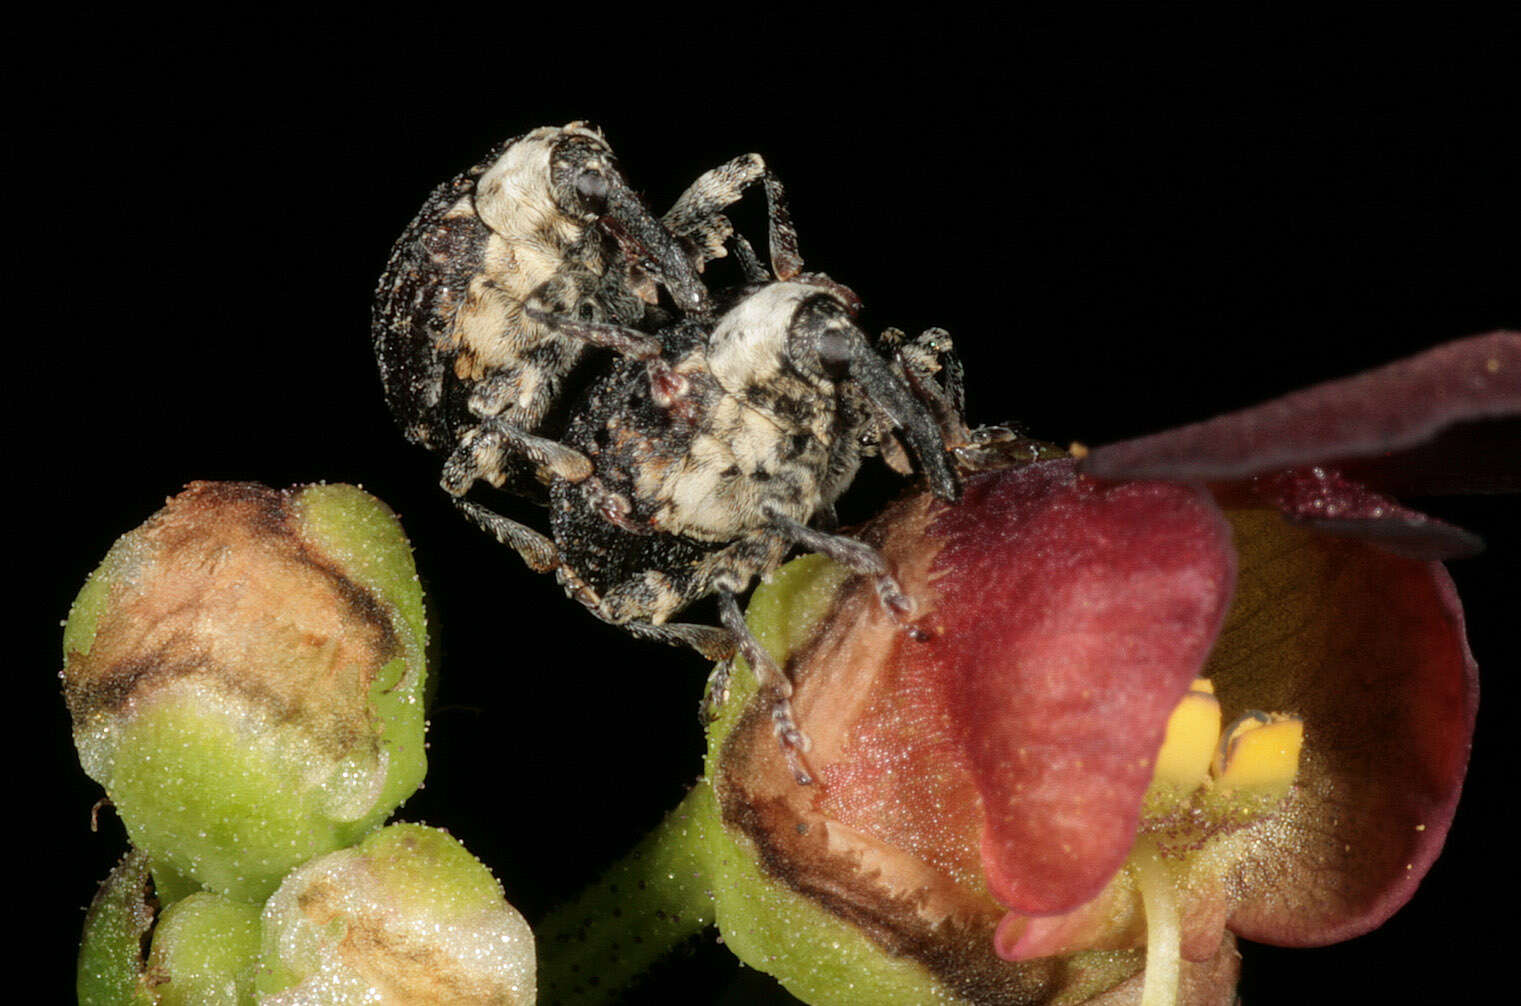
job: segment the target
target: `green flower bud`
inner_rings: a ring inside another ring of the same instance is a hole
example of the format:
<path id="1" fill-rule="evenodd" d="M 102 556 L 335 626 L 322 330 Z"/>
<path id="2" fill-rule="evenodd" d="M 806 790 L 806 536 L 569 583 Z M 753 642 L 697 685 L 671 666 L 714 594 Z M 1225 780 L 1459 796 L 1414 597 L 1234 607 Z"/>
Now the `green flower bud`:
<path id="1" fill-rule="evenodd" d="M 254 484 L 196 482 L 142 526 L 119 539 L 77 597 L 65 630 L 64 686 L 82 766 L 107 791 L 135 846 L 153 856 L 155 872 L 177 873 L 215 891 L 245 900 L 262 900 L 296 864 L 351 844 L 380 824 L 420 783 L 425 770 L 423 707 L 425 626 L 421 595 L 409 549 L 396 518 L 383 504 L 352 486 L 332 485 L 278 491 Z"/>
<path id="2" fill-rule="evenodd" d="M 446 832 L 413 824 L 395 824 L 379 830 L 355 847 L 328 854 L 296 870 L 269 899 L 264 911 L 264 969 L 257 984 L 265 1006 L 386 1002 L 533 1003 L 535 996 L 534 936 L 487 869 Z"/>
<path id="3" fill-rule="evenodd" d="M 96 895 L 86 921 L 77 970 L 77 993 L 80 1003 L 92 1006 L 217 1006 L 251 1002 L 260 945 L 260 906 L 203 891 L 191 894 L 159 913 L 160 899 L 151 881 L 147 854 L 135 849 L 113 870 Z M 143 959 L 151 935 L 151 952 Z"/>
<path id="4" fill-rule="evenodd" d="M 156 1006 L 233 1006 L 250 1001 L 261 943 L 260 906 L 204 891 L 194 893 L 163 911 L 153 932 L 147 979 Z"/>

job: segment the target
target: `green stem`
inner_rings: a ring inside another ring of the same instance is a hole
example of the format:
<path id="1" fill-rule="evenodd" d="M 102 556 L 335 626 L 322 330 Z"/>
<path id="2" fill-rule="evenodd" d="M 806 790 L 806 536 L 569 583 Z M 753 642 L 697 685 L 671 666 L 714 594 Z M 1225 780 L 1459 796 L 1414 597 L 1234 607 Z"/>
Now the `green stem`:
<path id="1" fill-rule="evenodd" d="M 691 793 L 665 820 L 607 873 L 570 902 L 553 910 L 535 929 L 539 961 L 539 1004 L 592 1004 L 612 1001 L 618 993 L 673 949 L 715 922 L 702 826 L 697 822 Z"/>

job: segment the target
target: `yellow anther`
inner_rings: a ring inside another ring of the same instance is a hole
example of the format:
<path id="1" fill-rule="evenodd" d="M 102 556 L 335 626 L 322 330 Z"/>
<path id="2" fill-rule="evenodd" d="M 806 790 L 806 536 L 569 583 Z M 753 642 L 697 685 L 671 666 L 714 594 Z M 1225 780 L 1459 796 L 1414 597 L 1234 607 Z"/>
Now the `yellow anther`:
<path id="1" fill-rule="evenodd" d="M 1253 712 L 1240 717 L 1228 728 L 1221 739 L 1212 767 L 1219 789 L 1249 789 L 1261 792 L 1286 793 L 1296 774 L 1303 741 L 1303 722 L 1296 716 Z"/>
<path id="2" fill-rule="evenodd" d="M 1189 691 L 1174 709 L 1168 722 L 1163 744 L 1157 756 L 1152 783 L 1153 788 L 1163 785 L 1193 790 L 1205 781 L 1220 734 L 1220 706 L 1213 694 L 1213 685 L 1206 679 L 1201 678 L 1194 681 Z"/>

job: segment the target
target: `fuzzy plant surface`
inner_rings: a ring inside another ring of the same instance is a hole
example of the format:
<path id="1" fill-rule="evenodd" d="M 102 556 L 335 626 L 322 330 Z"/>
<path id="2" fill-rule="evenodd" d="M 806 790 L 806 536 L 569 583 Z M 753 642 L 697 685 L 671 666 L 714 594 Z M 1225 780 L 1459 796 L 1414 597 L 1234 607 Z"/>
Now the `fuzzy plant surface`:
<path id="1" fill-rule="evenodd" d="M 246 483 L 195 483 L 115 544 L 76 598 L 64 631 L 64 687 L 81 764 L 105 790 L 135 846 L 147 852 L 165 889 L 206 889 L 244 900 L 263 900 L 293 867 L 321 853 L 349 845 L 381 824 L 420 783 L 426 769 L 423 698 L 426 638 L 422 598 L 408 544 L 393 513 L 376 499 L 349 485 L 324 485 L 281 491 Z"/>

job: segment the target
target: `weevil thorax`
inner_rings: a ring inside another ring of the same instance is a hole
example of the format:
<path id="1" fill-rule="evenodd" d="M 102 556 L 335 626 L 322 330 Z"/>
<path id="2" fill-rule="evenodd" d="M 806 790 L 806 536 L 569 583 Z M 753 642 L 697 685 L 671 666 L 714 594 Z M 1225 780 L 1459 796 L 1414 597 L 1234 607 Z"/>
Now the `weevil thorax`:
<path id="1" fill-rule="evenodd" d="M 553 280 L 559 284 L 566 302 L 576 303 L 587 284 L 596 284 L 602 268 L 595 234 L 588 233 L 596 214 L 587 212 L 565 166 L 568 160 L 579 166 L 612 162 L 611 153 L 600 134 L 578 122 L 561 127 L 540 127 L 513 141 L 477 180 L 473 193 L 450 212 L 477 217 L 488 229 L 480 254 L 481 264 L 451 325 L 455 375 L 472 382 L 495 370 L 510 390 L 498 398 L 507 405 L 507 419 L 531 429 L 538 423 L 560 377 L 571 369 L 585 348 L 576 340 L 553 333 L 522 314 L 523 303 Z M 568 266 L 569 257 L 577 259 L 575 271 Z"/>
<path id="2" fill-rule="evenodd" d="M 808 347 L 800 345 L 795 324 L 802 306 L 815 298 L 832 296 L 817 286 L 804 282 L 776 282 L 763 287 L 742 300 L 721 317 L 708 342 L 705 366 L 725 393 L 764 415 L 783 429 L 799 432 L 815 431 L 823 436 L 823 428 L 814 429 L 818 421 L 826 422 L 833 412 L 835 389 L 833 381 L 808 358 Z"/>
<path id="3" fill-rule="evenodd" d="M 678 464 L 648 472 L 639 494 L 657 501 L 653 527 L 709 542 L 731 540 L 765 525 L 764 509 L 768 506 L 804 523 L 833 501 L 832 457 L 836 453 L 838 388 L 816 363 L 793 359 L 799 308 L 826 293 L 806 282 L 783 282 L 766 285 L 740 301 L 720 318 L 705 344 L 676 369 L 697 369 L 689 376 L 694 386 L 710 384 L 697 426 Z"/>
<path id="4" fill-rule="evenodd" d="M 578 163 L 600 155 L 611 163 L 611 152 L 601 135 L 578 121 L 562 127 L 542 127 L 531 131 L 510 145 L 476 183 L 473 208 L 478 216 L 496 234 L 509 241 L 531 241 L 537 236 L 552 233 L 565 245 L 575 241 L 588 222 L 587 215 L 568 192 L 565 163 L 572 158 Z"/>

